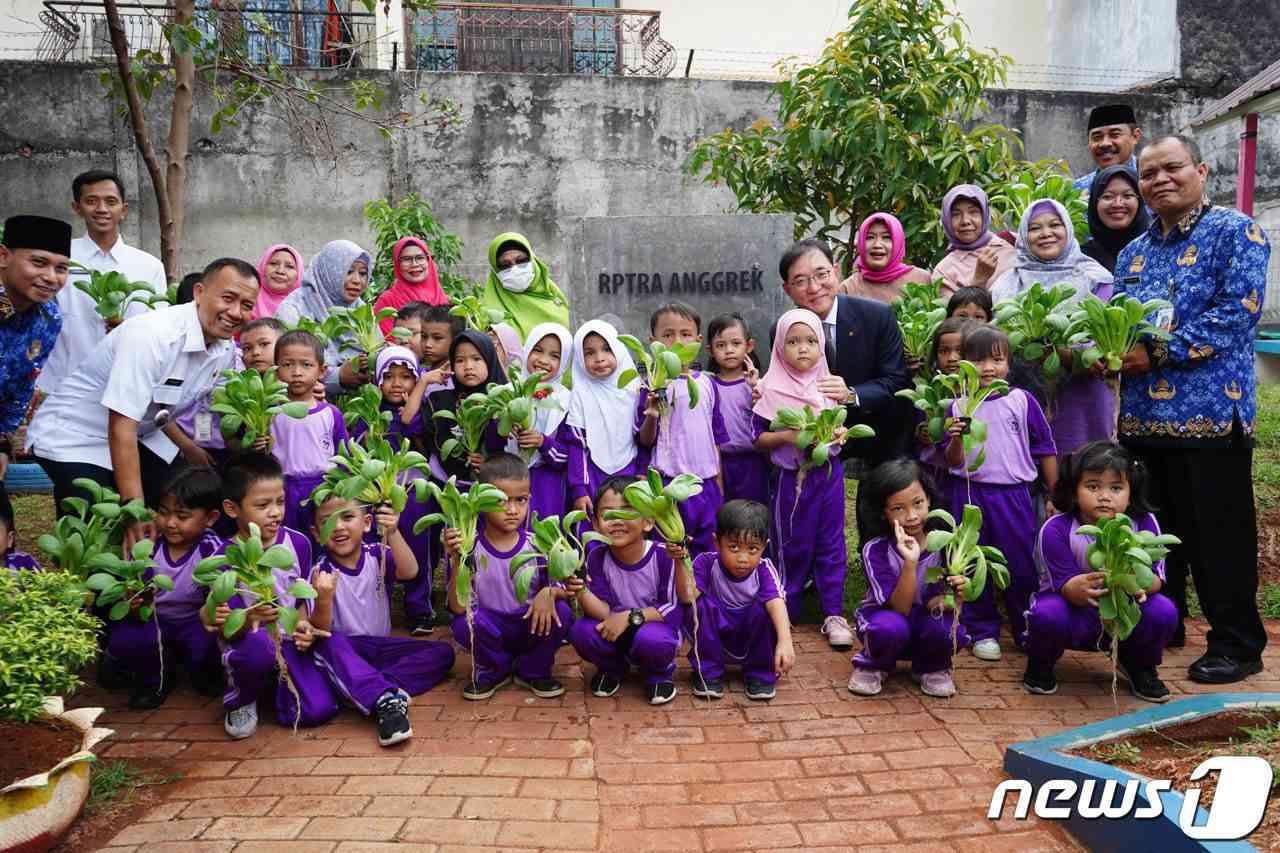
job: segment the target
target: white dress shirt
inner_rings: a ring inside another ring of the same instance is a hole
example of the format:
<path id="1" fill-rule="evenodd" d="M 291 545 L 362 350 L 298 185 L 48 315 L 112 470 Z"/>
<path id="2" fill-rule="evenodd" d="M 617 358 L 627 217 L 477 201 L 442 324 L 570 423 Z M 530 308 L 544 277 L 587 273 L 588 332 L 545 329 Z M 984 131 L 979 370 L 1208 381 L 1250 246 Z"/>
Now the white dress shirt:
<path id="1" fill-rule="evenodd" d="M 166 461 L 172 461 L 179 449 L 156 427 L 155 416 L 164 409 L 175 417 L 211 391 L 223 370 L 234 368 L 237 349 L 231 340 L 220 340 L 207 346 L 194 302 L 177 306 L 157 308 L 126 321 L 95 347 L 77 371 L 67 378 L 38 409 L 28 430 L 36 455 L 58 462 L 79 462 L 112 469 L 108 440 L 108 411 L 113 411 L 139 422 L 138 433 L 141 442 Z"/>
<path id="2" fill-rule="evenodd" d="M 826 337 L 825 343 L 830 345 L 833 352 L 836 350 L 838 305 L 839 303 L 838 297 L 833 301 L 830 309 L 823 321 L 824 330 Z M 829 372 L 835 373 L 835 365 L 828 365 Z"/>
<path id="3" fill-rule="evenodd" d="M 71 275 L 55 299 L 63 318 L 63 327 L 48 360 L 37 379 L 36 387 L 46 393 L 54 392 L 60 382 L 79 368 L 87 356 L 106 336 L 105 321 L 96 313 L 93 299 L 73 285 L 74 281 L 88 281 L 85 275 Z M 155 256 L 125 244 L 120 237 L 110 251 L 104 252 L 88 235 L 74 239 L 71 244 L 71 257 L 74 263 L 89 269 L 105 272 L 118 271 L 131 280 L 147 282 L 156 293 L 163 294 L 167 288 L 167 279 L 163 265 Z M 147 306 L 133 303 L 125 314 L 127 319 L 149 310 Z"/>

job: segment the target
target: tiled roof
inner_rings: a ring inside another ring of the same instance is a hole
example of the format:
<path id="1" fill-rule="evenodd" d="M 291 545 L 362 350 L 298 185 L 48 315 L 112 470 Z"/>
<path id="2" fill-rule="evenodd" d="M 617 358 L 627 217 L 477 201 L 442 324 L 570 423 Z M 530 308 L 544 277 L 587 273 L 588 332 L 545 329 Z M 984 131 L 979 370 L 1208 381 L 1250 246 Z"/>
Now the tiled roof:
<path id="1" fill-rule="evenodd" d="M 1192 121 L 1192 125 L 1203 125 L 1236 109 L 1250 101 L 1280 89 L 1280 59 L 1223 98 L 1211 104 Z"/>

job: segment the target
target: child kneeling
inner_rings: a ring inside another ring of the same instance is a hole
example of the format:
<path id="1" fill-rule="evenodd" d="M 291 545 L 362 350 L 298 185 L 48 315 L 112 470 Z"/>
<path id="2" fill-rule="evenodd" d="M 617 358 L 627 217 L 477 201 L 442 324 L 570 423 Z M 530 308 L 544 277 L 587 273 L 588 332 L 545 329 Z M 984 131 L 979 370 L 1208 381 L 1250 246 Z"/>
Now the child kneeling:
<path id="1" fill-rule="evenodd" d="M 1135 530 L 1160 534 L 1159 526 L 1148 505 L 1145 492 L 1146 475 L 1140 464 L 1116 443 L 1098 440 L 1079 449 L 1067 459 L 1052 501 L 1060 511 L 1041 527 L 1034 551 L 1040 586 L 1028 612 L 1027 668 L 1022 684 L 1029 693 L 1051 694 L 1058 690 L 1054 667 L 1066 648 L 1084 651 L 1107 651 L 1110 642 L 1099 619 L 1098 600 L 1105 592 L 1103 572 L 1093 571 L 1085 558 L 1092 539 L 1078 532 L 1081 525 L 1093 525 L 1122 513 L 1130 515 Z M 1180 621 L 1175 603 L 1159 592 L 1164 582 L 1164 560 L 1152 566 L 1155 577 L 1152 587 L 1136 597 L 1142 616 L 1130 635 L 1119 644 L 1117 666 L 1137 698 L 1156 703 L 1168 702 L 1170 692 L 1156 674 L 1162 655 Z"/>

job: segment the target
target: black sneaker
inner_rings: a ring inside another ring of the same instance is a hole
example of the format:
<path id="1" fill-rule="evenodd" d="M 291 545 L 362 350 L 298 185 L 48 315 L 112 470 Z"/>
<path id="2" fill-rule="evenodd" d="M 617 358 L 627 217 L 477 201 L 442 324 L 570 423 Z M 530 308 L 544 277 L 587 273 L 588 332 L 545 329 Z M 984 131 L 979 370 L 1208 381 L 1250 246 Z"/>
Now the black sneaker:
<path id="1" fill-rule="evenodd" d="M 424 636 L 431 635 L 434 631 L 436 626 L 434 616 L 423 616 L 415 618 L 411 621 L 410 630 L 411 635 L 416 636 Z"/>
<path id="2" fill-rule="evenodd" d="M 619 680 L 611 674 L 603 672 L 598 672 L 593 678 L 590 684 L 590 689 L 593 696 L 601 698 L 607 698 L 616 694 L 620 688 L 621 685 Z"/>
<path id="3" fill-rule="evenodd" d="M 1058 686 L 1055 674 L 1052 666 L 1046 666 L 1038 663 L 1032 659 L 1028 659 L 1027 668 L 1022 681 L 1025 691 L 1035 694 L 1048 695 L 1056 693 Z"/>
<path id="4" fill-rule="evenodd" d="M 1166 686 L 1159 678 L 1155 667 L 1133 667 L 1120 662 L 1117 667 L 1118 674 L 1129 682 L 1133 695 L 1142 700 L 1154 703 L 1164 703 L 1170 700 L 1170 693 Z"/>
<path id="5" fill-rule="evenodd" d="M 390 746 L 411 738 L 413 733 L 407 714 L 407 703 L 399 692 L 387 691 L 378 700 L 375 706 L 375 714 L 378 730 L 378 741 L 381 746 Z"/>
<path id="6" fill-rule="evenodd" d="M 527 680 L 517 675 L 514 679 L 516 685 L 529 690 L 536 696 L 540 698 L 555 698 L 565 694 L 565 689 L 562 683 L 551 677 L 531 679 Z"/>
<path id="7" fill-rule="evenodd" d="M 512 677 L 508 676 L 490 681 L 473 681 L 464 686 L 462 693 L 464 699 L 471 700 L 484 700 L 493 696 L 496 692 L 510 683 Z"/>
<path id="8" fill-rule="evenodd" d="M 1167 646 L 1169 648 L 1183 648 L 1186 644 L 1186 632 L 1185 625 L 1180 619 L 1174 632 Z"/>
<path id="9" fill-rule="evenodd" d="M 692 692 L 696 697 L 708 699 L 718 699 L 723 697 L 725 689 L 724 682 L 720 679 L 703 679 L 699 674 L 695 673 L 692 680 L 693 680 Z"/>
<path id="10" fill-rule="evenodd" d="M 131 710 L 153 710 L 162 706 L 171 690 L 166 682 L 165 689 L 161 690 L 147 687 L 135 688 L 129 698 L 127 707 Z"/>
<path id="11" fill-rule="evenodd" d="M 674 682 L 666 681 L 651 685 L 647 689 L 648 700 L 651 705 L 660 705 L 665 704 L 673 700 L 677 693 Z"/>
<path id="12" fill-rule="evenodd" d="M 128 674 L 113 657 L 104 651 L 99 657 L 97 664 L 97 673 L 96 677 L 98 686 L 109 691 L 124 689 L 131 686 L 131 680 Z"/>
<path id="13" fill-rule="evenodd" d="M 776 688 L 774 684 L 765 682 L 755 679 L 746 679 L 746 695 L 748 699 L 759 701 L 767 701 L 776 697 Z"/>

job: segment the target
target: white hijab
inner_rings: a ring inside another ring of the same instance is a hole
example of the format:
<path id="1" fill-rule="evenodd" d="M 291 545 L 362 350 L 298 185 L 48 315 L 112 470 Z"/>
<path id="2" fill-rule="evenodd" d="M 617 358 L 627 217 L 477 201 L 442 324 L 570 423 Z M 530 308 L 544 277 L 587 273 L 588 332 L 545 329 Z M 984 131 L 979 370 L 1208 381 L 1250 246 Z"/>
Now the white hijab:
<path id="1" fill-rule="evenodd" d="M 547 336 L 556 336 L 561 346 L 561 357 L 558 369 L 553 376 L 544 377 L 542 381 L 553 387 L 549 398 L 559 404 L 559 408 L 544 408 L 534 409 L 533 429 L 549 438 L 554 434 L 567 414 L 571 401 L 570 391 L 560 382 L 571 365 L 573 337 L 567 328 L 557 323 L 548 322 L 537 325 L 530 332 L 523 345 L 524 362 L 521 366 L 527 374 L 533 372 L 528 363 L 528 357 L 534 346 Z M 508 452 L 520 453 L 514 436 L 508 445 Z M 541 460 L 540 450 L 535 460 Z"/>
<path id="2" fill-rule="evenodd" d="M 618 378 L 626 371 L 635 369 L 631 354 L 620 341 L 616 329 L 609 323 L 599 320 L 591 320 L 581 326 L 574 336 L 572 347 L 572 397 L 566 420 L 569 425 L 582 431 L 593 463 L 607 474 L 613 474 L 631 464 L 637 453 L 634 437 L 634 424 L 638 394 L 638 378 L 623 388 L 618 388 Z M 600 379 L 591 375 L 584 364 L 583 345 L 586 337 L 594 332 L 605 340 L 616 360 L 616 367 L 608 377 Z"/>

